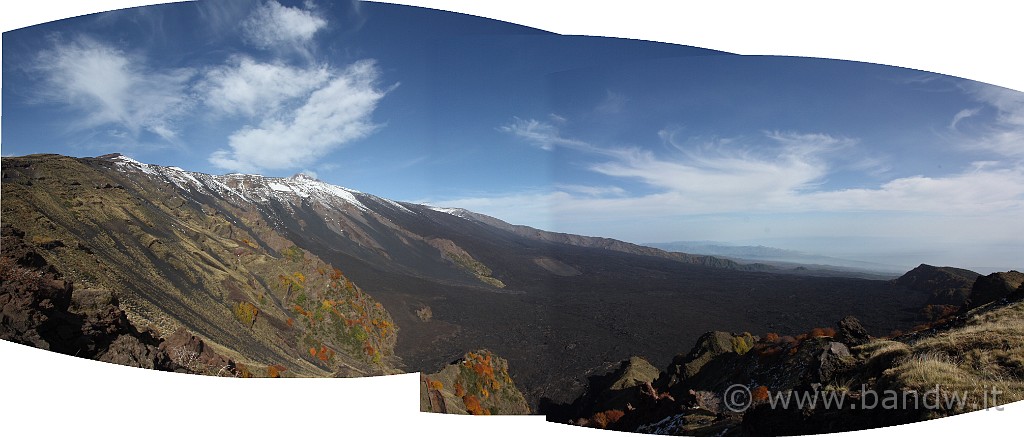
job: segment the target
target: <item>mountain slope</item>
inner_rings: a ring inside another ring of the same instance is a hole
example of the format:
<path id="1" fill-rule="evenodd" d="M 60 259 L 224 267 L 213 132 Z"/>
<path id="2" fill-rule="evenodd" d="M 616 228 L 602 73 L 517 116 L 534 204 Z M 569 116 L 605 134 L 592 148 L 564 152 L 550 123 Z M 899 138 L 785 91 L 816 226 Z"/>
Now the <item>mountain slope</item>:
<path id="1" fill-rule="evenodd" d="M 771 271 L 776 269 L 768 265 L 756 263 L 743 264 L 727 259 L 718 257 L 663 250 L 659 248 L 635 244 L 604 237 L 593 237 L 546 231 L 522 225 L 514 225 L 486 215 L 459 208 L 434 208 L 435 210 L 451 214 L 465 219 L 477 221 L 514 234 L 534 240 L 583 247 L 604 249 L 631 254 L 659 257 L 696 265 L 745 271 Z"/>
<path id="2" fill-rule="evenodd" d="M 301 249 L 276 231 L 251 203 L 217 201 L 221 193 L 196 191 L 189 174 L 165 168 L 137 167 L 142 173 L 117 171 L 128 162 L 120 159 L 76 159 L 54 156 L 34 156 L 16 159 L 4 158 L 3 218 L 42 250 L 45 257 L 80 288 L 100 287 L 113 290 L 135 325 L 152 327 L 167 336 L 181 327 L 198 334 L 223 353 L 239 361 L 283 366 L 296 375 L 321 376 L 335 373 L 361 375 L 392 372 L 395 335 L 392 320 L 386 311 L 332 266 Z"/>
<path id="3" fill-rule="evenodd" d="M 508 360 L 510 373 L 534 410 L 550 400 L 567 402 L 583 391 L 585 377 L 626 356 L 639 355 L 658 365 L 669 362 L 680 347 L 710 329 L 759 332 L 807 330 L 846 314 L 857 315 L 870 331 L 881 334 L 920 323 L 918 312 L 928 295 L 885 281 L 783 275 L 712 258 L 667 252 L 608 239 L 553 233 L 512 225 L 475 213 L 397 202 L 301 176 L 282 178 L 234 174 L 217 176 L 140 163 L 118 155 L 80 159 L 49 155 L 3 159 L 3 219 L 21 229 L 70 280 L 83 286 L 100 285 L 115 291 L 132 321 L 167 334 L 184 325 L 237 361 L 284 366 L 293 375 L 362 375 L 396 371 L 435 371 L 471 350 L 487 349 Z"/>

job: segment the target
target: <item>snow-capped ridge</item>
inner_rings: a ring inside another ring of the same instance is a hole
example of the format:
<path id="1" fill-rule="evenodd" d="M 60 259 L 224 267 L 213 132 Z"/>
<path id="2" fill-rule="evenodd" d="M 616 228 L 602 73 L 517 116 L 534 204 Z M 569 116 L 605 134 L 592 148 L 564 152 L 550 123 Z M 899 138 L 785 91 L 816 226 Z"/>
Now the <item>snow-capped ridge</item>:
<path id="1" fill-rule="evenodd" d="M 285 204 L 293 204 L 300 199 L 318 202 L 327 205 L 335 204 L 338 199 L 364 212 L 370 210 L 354 195 L 360 192 L 324 182 L 307 174 L 299 173 L 289 177 L 270 177 L 254 174 L 233 173 L 222 175 L 212 175 L 189 171 L 173 166 L 163 166 L 143 163 L 118 153 L 99 157 L 112 160 L 120 171 L 134 170 L 163 179 L 188 192 L 208 190 L 223 195 L 234 195 L 248 202 L 276 200 Z"/>
<path id="2" fill-rule="evenodd" d="M 472 219 L 472 213 L 466 209 L 460 208 L 442 207 L 432 206 L 428 206 L 428 208 L 435 211 L 444 213 L 452 215 L 460 218 L 467 219 Z"/>

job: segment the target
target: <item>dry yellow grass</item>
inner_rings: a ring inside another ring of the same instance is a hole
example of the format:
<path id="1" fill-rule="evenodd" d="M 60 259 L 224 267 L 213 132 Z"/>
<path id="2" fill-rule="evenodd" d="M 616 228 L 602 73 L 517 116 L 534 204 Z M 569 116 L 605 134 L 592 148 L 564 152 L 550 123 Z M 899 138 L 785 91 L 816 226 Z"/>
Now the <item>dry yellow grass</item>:
<path id="1" fill-rule="evenodd" d="M 851 352 L 858 356 L 865 364 L 867 368 L 881 370 L 892 366 L 895 361 L 912 353 L 910 346 L 904 343 L 898 341 L 883 339 L 878 339 L 853 348 Z"/>
<path id="2" fill-rule="evenodd" d="M 884 376 L 905 390 L 927 391 L 939 386 L 941 391 L 965 393 L 971 397 L 973 403 L 966 405 L 965 412 L 992 406 L 992 389 L 1000 391 L 994 401 L 999 405 L 1024 399 L 1024 302 L 1019 302 L 994 310 L 977 312 L 969 317 L 965 325 L 918 340 L 909 346 L 910 354 L 884 372 Z M 885 350 L 901 348 L 887 343 L 875 345 L 868 351 L 870 357 L 879 355 Z M 986 393 L 990 396 L 987 405 L 981 399 Z"/>

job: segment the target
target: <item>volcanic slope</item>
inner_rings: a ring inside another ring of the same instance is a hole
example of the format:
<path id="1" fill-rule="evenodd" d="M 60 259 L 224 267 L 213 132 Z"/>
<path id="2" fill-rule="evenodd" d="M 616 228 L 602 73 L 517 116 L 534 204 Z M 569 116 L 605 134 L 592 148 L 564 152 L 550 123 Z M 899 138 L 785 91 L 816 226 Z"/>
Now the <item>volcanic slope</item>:
<path id="1" fill-rule="evenodd" d="M 332 290 L 330 275 L 337 268 L 341 287 L 364 300 L 342 309 L 371 338 L 362 353 L 341 340 L 330 344 L 356 358 L 353 374 L 380 372 L 389 368 L 433 372 L 469 351 L 487 349 L 509 360 L 509 371 L 534 410 L 544 397 L 568 403 L 583 389 L 586 376 L 607 368 L 625 356 L 643 356 L 660 367 L 708 330 L 801 332 L 853 314 L 875 335 L 915 325 L 929 294 L 886 281 L 793 276 L 717 258 L 667 252 L 610 239 L 553 233 L 515 225 L 469 211 L 396 202 L 298 175 L 286 178 L 233 174 L 217 176 L 140 163 L 119 155 L 79 159 L 48 155 L 3 159 L 3 220 L 25 224 L 29 238 L 55 239 L 49 258 L 80 281 L 101 281 L 123 293 L 129 315 L 160 327 L 184 323 L 226 347 L 251 350 L 265 361 L 284 359 L 327 340 L 328 328 L 303 324 L 300 338 L 245 339 L 245 322 L 228 328 L 198 316 L 214 309 L 224 320 L 242 300 L 258 308 L 263 320 L 284 332 L 298 321 L 317 321 L 315 302 L 348 301 L 346 296 L 310 296 L 310 285 L 295 282 L 321 277 L 317 290 Z M 325 370 L 315 359 L 302 358 L 293 365 Z M 299 285 L 307 293 L 301 313 L 295 313 Z M 97 257 L 103 268 L 89 267 Z"/>

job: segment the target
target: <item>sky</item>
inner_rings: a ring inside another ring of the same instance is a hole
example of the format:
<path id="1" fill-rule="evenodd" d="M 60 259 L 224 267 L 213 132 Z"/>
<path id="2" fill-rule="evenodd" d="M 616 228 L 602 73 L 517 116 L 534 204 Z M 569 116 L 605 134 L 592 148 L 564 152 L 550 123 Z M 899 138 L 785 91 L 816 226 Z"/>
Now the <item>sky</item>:
<path id="1" fill-rule="evenodd" d="M 342 2 L 210 1 L 126 9 L 4 32 L 2 156 L 47 153 L 89 157 L 118 151 L 141 161 L 209 173 L 247 172 L 284 177 L 301 171 L 331 183 L 397 200 L 464 208 L 542 229 L 615 238 L 638 243 L 701 240 L 770 246 L 910 267 L 923 263 L 960 266 L 985 271 L 1019 268 L 1024 234 L 1024 94 L 963 79 L 895 67 L 821 59 L 735 55 L 683 46 L 621 39 L 563 36 L 502 22 L 393 5 Z"/>

